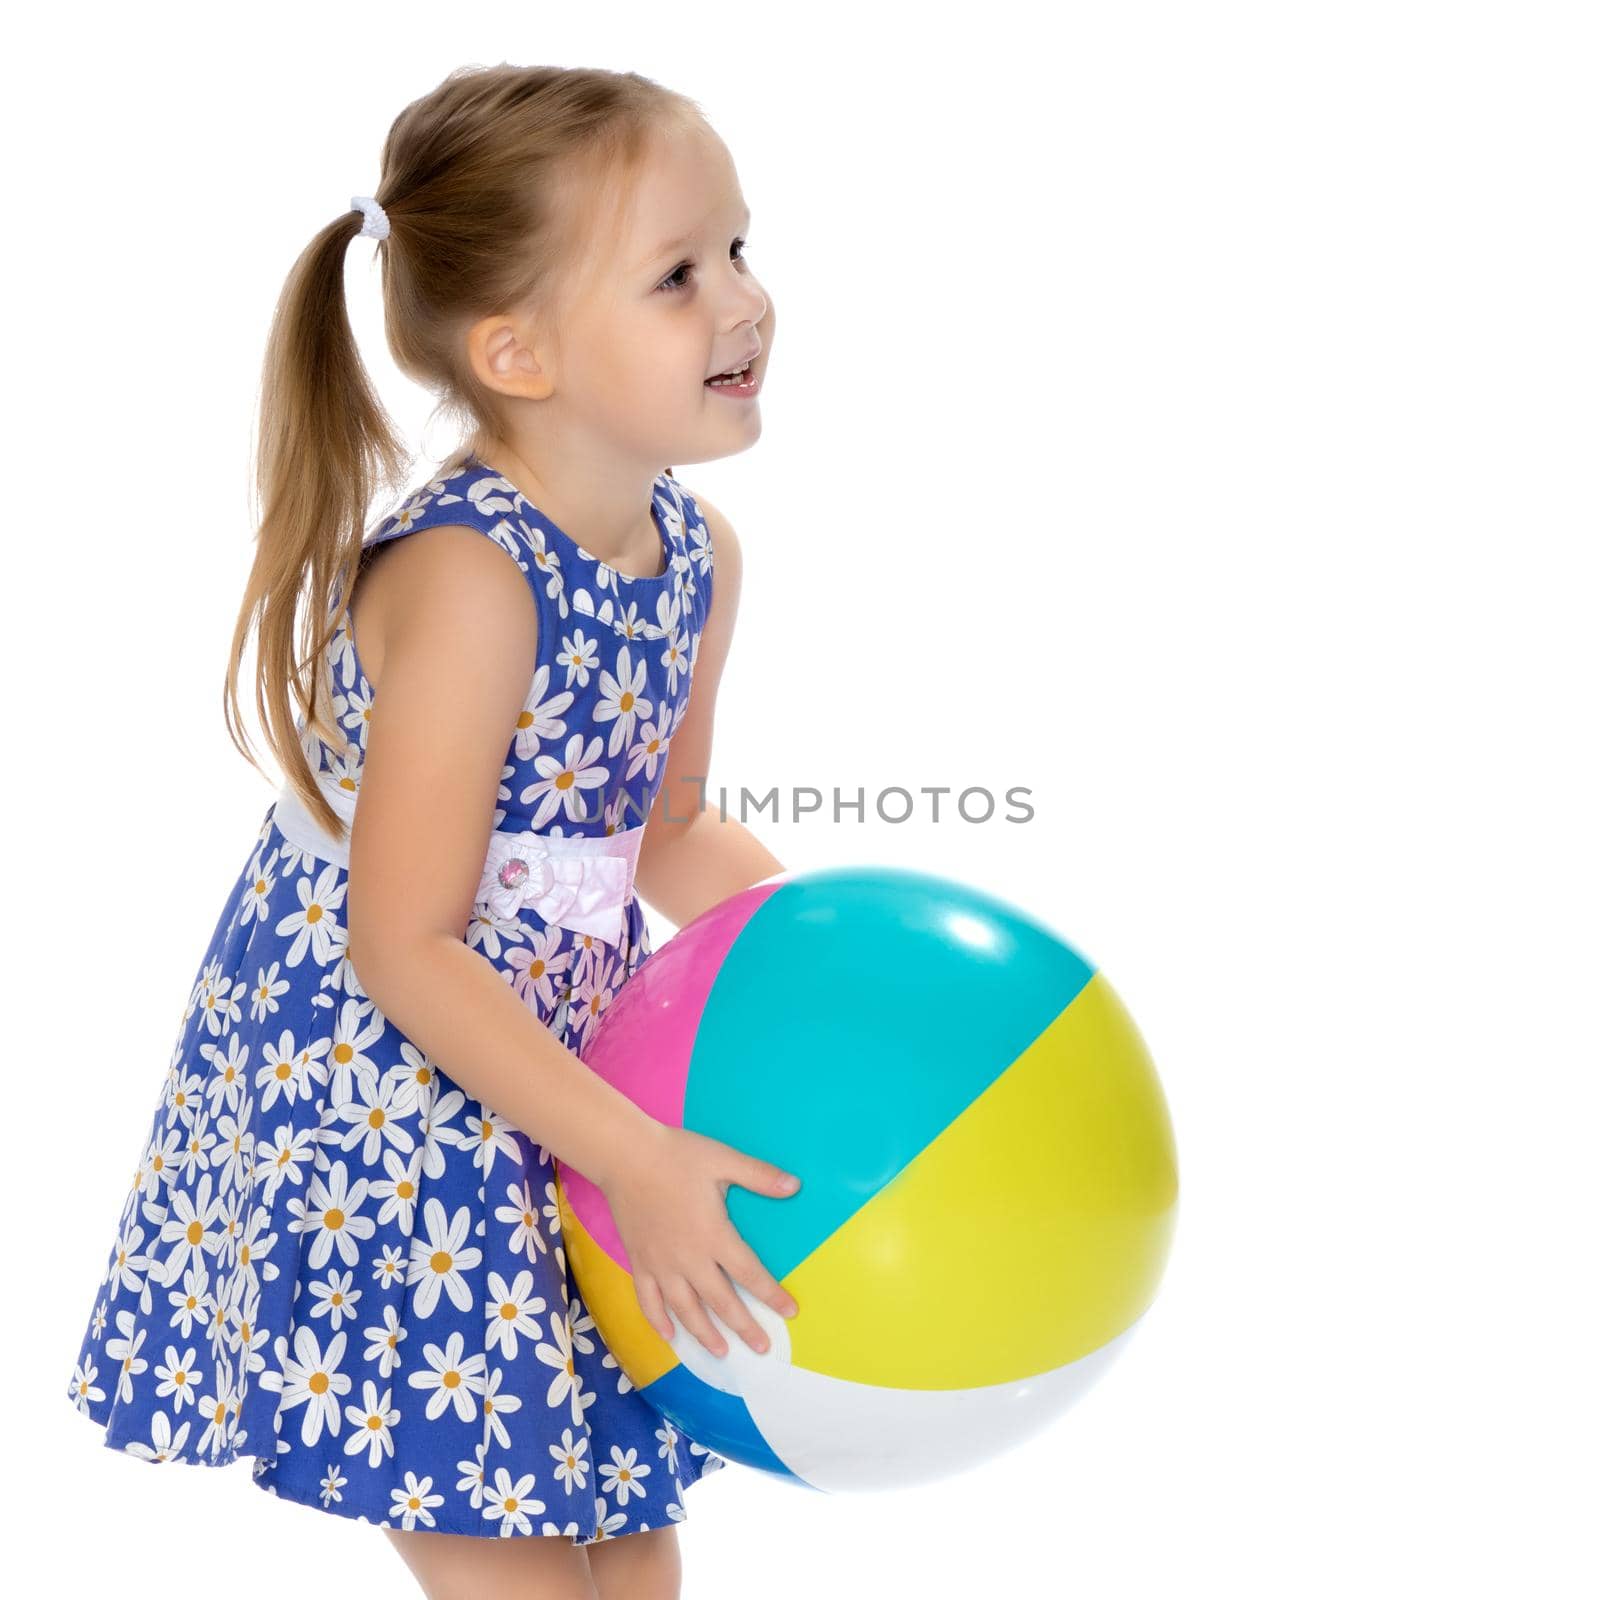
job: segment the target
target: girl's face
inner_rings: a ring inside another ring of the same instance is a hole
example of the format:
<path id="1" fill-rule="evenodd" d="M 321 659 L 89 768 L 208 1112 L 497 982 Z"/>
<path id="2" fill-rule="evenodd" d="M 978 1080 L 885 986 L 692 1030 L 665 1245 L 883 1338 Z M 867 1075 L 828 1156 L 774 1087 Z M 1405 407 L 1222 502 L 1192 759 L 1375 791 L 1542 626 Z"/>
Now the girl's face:
<path id="1" fill-rule="evenodd" d="M 553 400 L 560 404 L 563 434 L 597 461 L 622 452 L 651 467 L 716 459 L 749 448 L 761 435 L 759 388 L 768 363 L 775 321 L 772 304 L 745 257 L 744 242 L 751 220 L 731 159 L 720 139 L 703 129 L 662 131 L 621 210 L 584 269 L 581 288 L 561 314 Z M 758 393 L 750 399 L 706 387 L 707 378 L 733 367 L 759 346 L 752 370 Z"/>

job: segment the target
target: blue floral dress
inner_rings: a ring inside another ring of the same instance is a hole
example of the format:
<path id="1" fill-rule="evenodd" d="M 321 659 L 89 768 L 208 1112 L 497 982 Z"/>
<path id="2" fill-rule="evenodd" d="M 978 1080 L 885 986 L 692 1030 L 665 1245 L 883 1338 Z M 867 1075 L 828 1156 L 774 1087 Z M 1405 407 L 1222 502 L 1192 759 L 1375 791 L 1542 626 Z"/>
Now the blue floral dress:
<path id="1" fill-rule="evenodd" d="M 345 868 L 293 845 L 276 826 L 270 806 L 199 965 L 71 1379 L 70 1400 L 104 1430 L 104 1443 L 147 1461 L 218 1465 L 253 1456 L 254 1482 L 271 1493 L 371 1524 L 489 1536 L 563 1535 L 583 1544 L 684 1519 L 684 1490 L 726 1461 L 680 1434 L 633 1390 L 582 1302 L 564 1256 L 551 1153 L 449 1077 L 374 1006 L 347 957 Z M 370 544 L 443 523 L 474 526 L 516 560 L 539 606 L 539 663 L 505 760 L 494 828 L 603 835 L 642 823 L 664 777 L 665 751 L 684 710 L 712 591 L 712 546 L 694 499 L 667 473 L 654 481 L 652 509 L 666 559 L 660 576 L 627 576 L 591 555 L 471 453 L 457 457 L 376 526 Z M 642 907 L 630 891 L 617 944 L 480 900 L 464 935 L 557 1037 L 580 1055 L 616 993 L 652 951 Z M 300 729 L 319 782 L 358 793 L 373 694 L 344 625 L 328 650 L 334 714 L 351 741 L 341 750 Z"/>

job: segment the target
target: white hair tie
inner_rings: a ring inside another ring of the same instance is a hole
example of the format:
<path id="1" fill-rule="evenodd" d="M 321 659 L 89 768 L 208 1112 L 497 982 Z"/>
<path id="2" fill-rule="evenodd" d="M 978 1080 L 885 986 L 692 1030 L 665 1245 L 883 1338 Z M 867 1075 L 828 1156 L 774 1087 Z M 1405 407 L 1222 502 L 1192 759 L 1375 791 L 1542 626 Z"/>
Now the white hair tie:
<path id="1" fill-rule="evenodd" d="M 351 198 L 351 209 L 359 209 L 365 214 L 360 236 L 369 236 L 385 240 L 390 234 L 390 225 L 386 213 L 374 198 L 358 196 Z"/>

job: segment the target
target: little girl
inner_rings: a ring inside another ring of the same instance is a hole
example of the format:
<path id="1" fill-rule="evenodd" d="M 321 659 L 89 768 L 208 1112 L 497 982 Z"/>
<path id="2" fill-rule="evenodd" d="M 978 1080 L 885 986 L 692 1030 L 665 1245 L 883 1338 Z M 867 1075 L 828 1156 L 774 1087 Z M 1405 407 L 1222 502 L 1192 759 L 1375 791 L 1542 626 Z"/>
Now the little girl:
<path id="1" fill-rule="evenodd" d="M 635 73 L 503 66 L 458 71 L 399 115 L 385 143 L 379 192 L 321 231 L 294 266 L 277 311 L 264 372 L 259 455 L 262 520 L 226 685 L 229 728 L 240 749 L 238 679 L 247 632 L 258 629 L 257 706 L 285 776 L 202 959 L 71 1382 L 71 1398 L 117 1448 L 148 1461 L 221 1465 L 247 1455 L 262 1489 L 384 1530 L 428 1595 L 676 1596 L 685 1489 L 725 1461 L 675 1432 L 632 1389 L 581 1301 L 562 1247 L 552 1158 L 569 1162 L 604 1190 L 631 1259 L 641 1311 L 667 1339 L 677 1319 L 717 1355 L 728 1349 L 708 1313 L 760 1351 L 767 1342 L 733 1284 L 789 1316 L 798 1309 L 728 1221 L 727 1186 L 785 1196 L 796 1180 L 758 1157 L 652 1119 L 578 1059 L 617 993 L 652 953 L 640 894 L 678 925 L 783 866 L 744 827 L 702 807 L 718 686 L 738 605 L 740 549 L 726 518 L 676 480 L 666 462 L 714 460 L 754 444 L 775 316 L 742 252 L 749 216 L 729 154 L 691 101 Z M 389 345 L 404 372 L 436 391 L 467 442 L 364 538 L 371 493 L 401 487 L 404 452 L 356 354 L 343 299 L 344 249 L 357 233 L 379 240 Z M 303 589 L 313 601 L 304 636 L 295 621 Z"/>

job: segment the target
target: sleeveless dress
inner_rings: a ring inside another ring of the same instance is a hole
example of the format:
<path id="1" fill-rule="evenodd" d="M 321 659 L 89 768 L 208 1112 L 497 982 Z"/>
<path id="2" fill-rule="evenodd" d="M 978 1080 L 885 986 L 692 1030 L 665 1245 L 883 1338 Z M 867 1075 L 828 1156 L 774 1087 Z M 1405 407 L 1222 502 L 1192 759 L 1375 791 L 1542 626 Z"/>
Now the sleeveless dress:
<path id="1" fill-rule="evenodd" d="M 200 961 L 70 1382 L 69 1399 L 104 1430 L 102 1442 L 146 1461 L 220 1465 L 253 1456 L 253 1482 L 273 1494 L 371 1524 L 488 1536 L 565 1535 L 581 1545 L 682 1520 L 684 1490 L 726 1460 L 682 1435 L 639 1396 L 600 1336 L 565 1261 L 551 1153 L 453 1081 L 374 1006 L 346 956 L 346 867 L 292 844 L 274 820 L 283 795 L 268 810 Z M 369 545 L 442 523 L 475 527 L 515 559 L 539 606 L 538 665 L 506 756 L 493 828 L 554 836 L 610 834 L 642 823 L 664 777 L 665 750 L 684 712 L 712 590 L 712 545 L 694 499 L 667 473 L 655 479 L 651 506 L 667 565 L 661 576 L 626 576 L 590 554 L 474 454 L 457 456 L 368 534 Z M 560 1041 L 580 1055 L 620 987 L 652 953 L 646 922 L 630 877 L 616 943 L 481 897 L 464 935 Z M 319 784 L 357 796 L 373 695 L 346 625 L 328 649 L 334 714 L 351 743 L 340 751 L 299 727 Z"/>

